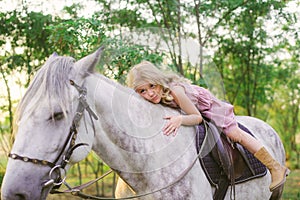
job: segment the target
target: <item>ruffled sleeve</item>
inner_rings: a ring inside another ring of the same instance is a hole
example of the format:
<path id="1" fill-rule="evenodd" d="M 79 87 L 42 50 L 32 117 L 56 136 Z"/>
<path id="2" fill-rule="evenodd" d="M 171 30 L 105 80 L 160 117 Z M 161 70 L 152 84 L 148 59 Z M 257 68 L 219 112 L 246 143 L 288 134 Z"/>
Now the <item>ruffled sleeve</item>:
<path id="1" fill-rule="evenodd" d="M 213 97 L 209 91 L 204 88 L 200 87 L 201 86 L 193 85 L 188 83 L 180 82 L 177 83 L 175 82 L 170 84 L 171 91 L 173 86 L 180 86 L 184 88 L 186 94 L 189 98 L 194 104 L 200 112 L 207 110 L 208 110 L 211 108 L 212 100 Z"/>
<path id="2" fill-rule="evenodd" d="M 186 83 L 172 83 L 172 85 L 170 85 L 172 91 L 172 87 L 176 86 L 182 86 L 184 89 L 186 94 L 194 104 L 200 112 L 201 114 L 215 123 L 217 127 L 221 128 L 225 134 L 230 133 L 233 128 L 237 126 L 237 124 L 233 110 L 233 105 L 230 104 L 219 100 L 210 92 L 206 89 L 202 87 L 199 86 Z"/>

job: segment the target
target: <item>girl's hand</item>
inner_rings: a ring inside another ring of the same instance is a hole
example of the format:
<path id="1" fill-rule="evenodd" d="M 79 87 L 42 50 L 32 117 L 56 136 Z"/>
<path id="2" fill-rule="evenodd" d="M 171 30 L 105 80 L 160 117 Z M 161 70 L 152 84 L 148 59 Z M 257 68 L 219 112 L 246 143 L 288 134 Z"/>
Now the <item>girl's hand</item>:
<path id="1" fill-rule="evenodd" d="M 181 126 L 182 122 L 182 115 L 178 115 L 174 116 L 167 116 L 163 118 L 169 120 L 163 129 L 164 134 L 168 136 L 169 136 L 172 132 L 174 136 L 176 135 L 179 127 Z"/>

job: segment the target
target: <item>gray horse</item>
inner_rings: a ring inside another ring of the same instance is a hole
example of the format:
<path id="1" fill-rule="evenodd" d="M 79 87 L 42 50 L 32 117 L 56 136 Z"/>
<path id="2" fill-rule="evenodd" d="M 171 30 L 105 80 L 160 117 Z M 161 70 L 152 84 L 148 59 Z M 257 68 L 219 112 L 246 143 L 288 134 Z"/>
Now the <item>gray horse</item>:
<path id="1" fill-rule="evenodd" d="M 195 127 L 181 127 L 175 137 L 162 135 L 162 129 L 165 123 L 163 116 L 178 113 L 174 109 L 152 104 L 142 99 L 132 90 L 94 72 L 95 66 L 99 61 L 102 48 L 87 56 L 76 62 L 73 58 L 59 56 L 54 53 L 37 73 L 20 103 L 17 112 L 17 129 L 13 146 L 10 154 L 2 187 L 2 200 L 21 199 L 45 199 L 52 188 L 61 183 L 70 166 L 85 158 L 92 150 L 121 177 L 116 190 L 116 197 L 124 197 L 134 195 L 141 195 L 140 199 L 213 199 L 214 188 L 209 182 L 199 162 L 195 162 L 198 157 L 195 146 Z M 285 154 L 283 146 L 277 134 L 268 124 L 251 117 L 241 116 L 236 119 L 255 134 L 256 138 L 260 140 L 267 149 L 282 165 L 285 161 Z M 236 199 L 271 199 L 272 194 L 269 190 L 271 179 L 269 171 L 265 176 L 236 185 Z M 225 199 L 230 199 L 230 188 L 226 195 Z M 281 187 L 277 197 L 280 197 L 283 187 Z"/>

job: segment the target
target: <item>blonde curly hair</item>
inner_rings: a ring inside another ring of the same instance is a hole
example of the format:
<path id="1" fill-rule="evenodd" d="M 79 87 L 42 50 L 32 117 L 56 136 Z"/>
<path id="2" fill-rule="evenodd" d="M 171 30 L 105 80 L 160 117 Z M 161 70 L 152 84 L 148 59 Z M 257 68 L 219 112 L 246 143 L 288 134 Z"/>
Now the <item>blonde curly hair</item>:
<path id="1" fill-rule="evenodd" d="M 162 103 L 167 104 L 171 104 L 171 103 L 174 99 L 172 95 L 171 96 L 171 92 L 169 84 L 172 82 L 183 82 L 187 81 L 183 78 L 175 74 L 176 73 L 162 71 L 155 66 L 155 65 L 150 62 L 146 61 L 142 61 L 142 62 L 134 66 L 129 72 L 127 76 L 127 80 L 126 81 L 128 86 L 136 90 L 136 88 L 144 84 L 148 83 L 162 86 L 163 93 L 162 98 Z"/>

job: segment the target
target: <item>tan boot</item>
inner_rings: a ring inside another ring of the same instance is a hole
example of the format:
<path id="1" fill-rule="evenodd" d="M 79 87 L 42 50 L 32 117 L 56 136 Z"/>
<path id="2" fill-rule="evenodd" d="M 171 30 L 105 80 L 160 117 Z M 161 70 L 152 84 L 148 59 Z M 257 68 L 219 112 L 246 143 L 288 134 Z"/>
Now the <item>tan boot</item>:
<path id="1" fill-rule="evenodd" d="M 289 169 L 283 166 L 274 159 L 263 146 L 262 148 L 257 151 L 254 155 L 257 159 L 263 163 L 269 170 L 271 174 L 272 182 L 269 188 L 271 192 L 283 184 L 286 180 L 286 176 L 288 175 L 289 171 Z"/>

